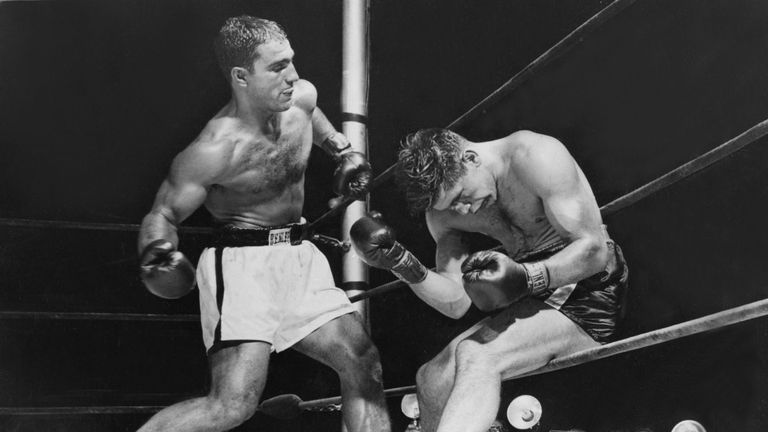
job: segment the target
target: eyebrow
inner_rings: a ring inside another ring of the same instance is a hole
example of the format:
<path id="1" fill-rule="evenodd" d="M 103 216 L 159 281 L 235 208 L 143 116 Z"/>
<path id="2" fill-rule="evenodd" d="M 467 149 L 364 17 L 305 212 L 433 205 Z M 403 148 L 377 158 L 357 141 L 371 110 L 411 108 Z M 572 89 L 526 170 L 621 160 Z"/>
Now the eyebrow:
<path id="1" fill-rule="evenodd" d="M 293 60 L 291 59 L 283 59 L 274 62 L 267 66 L 269 67 L 269 68 L 280 65 L 284 65 L 289 63 Z"/>

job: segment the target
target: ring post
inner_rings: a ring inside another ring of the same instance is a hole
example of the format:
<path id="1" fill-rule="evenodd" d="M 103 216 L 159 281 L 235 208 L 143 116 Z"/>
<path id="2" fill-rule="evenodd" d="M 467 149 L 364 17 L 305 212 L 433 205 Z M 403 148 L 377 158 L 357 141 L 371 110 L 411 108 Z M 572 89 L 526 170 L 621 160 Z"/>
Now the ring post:
<path id="1" fill-rule="evenodd" d="M 342 130 L 352 145 L 352 150 L 360 152 L 368 157 L 368 143 L 367 130 L 369 66 L 369 45 L 368 40 L 369 0 L 343 0 L 343 68 L 341 101 L 342 117 Z M 343 255 L 343 280 L 342 287 L 350 297 L 364 292 L 368 287 L 368 268 L 352 249 Z M 364 200 L 356 200 L 347 207 L 342 220 L 341 237 L 343 241 L 350 241 L 349 233 L 352 224 L 367 212 L 369 196 L 367 193 Z M 368 312 L 368 300 L 353 304 L 364 320 L 366 328 L 370 327 Z M 341 432 L 347 431 L 346 426 L 342 423 Z"/>
<path id="2" fill-rule="evenodd" d="M 352 150 L 368 155 L 367 125 L 368 65 L 368 31 L 369 9 L 368 0 L 344 0 L 343 9 L 343 70 L 341 104 L 342 112 L 342 128 L 352 145 Z M 368 286 L 368 268 L 352 250 L 343 256 L 343 287 L 350 297 L 365 291 Z M 344 213 L 341 230 L 343 240 L 350 241 L 349 232 L 351 225 L 367 211 L 368 203 L 368 194 L 364 201 L 358 200 L 351 203 Z M 367 310 L 368 302 L 356 302 L 355 306 L 368 326 L 369 322 Z"/>

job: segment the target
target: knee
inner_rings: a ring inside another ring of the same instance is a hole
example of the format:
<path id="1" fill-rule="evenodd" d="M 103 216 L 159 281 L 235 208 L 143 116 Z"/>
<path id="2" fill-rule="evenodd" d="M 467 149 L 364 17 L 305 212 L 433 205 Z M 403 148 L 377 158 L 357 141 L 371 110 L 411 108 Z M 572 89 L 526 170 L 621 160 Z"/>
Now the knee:
<path id="1" fill-rule="evenodd" d="M 341 377 L 347 376 L 357 381 L 370 381 L 382 383 L 382 368 L 378 349 L 369 341 L 347 350 L 345 365 L 337 371 Z"/>
<path id="2" fill-rule="evenodd" d="M 213 397 L 209 396 L 208 401 L 210 417 L 213 423 L 223 430 L 228 430 L 242 424 L 254 415 L 258 405 L 258 397 L 254 395 L 237 395 L 226 397 Z"/>
<path id="3" fill-rule="evenodd" d="M 494 365 L 489 351 L 485 345 L 473 340 L 466 339 L 460 342 L 456 348 L 456 369 L 457 373 L 479 370 L 490 372 L 496 370 L 496 365 Z"/>
<path id="4" fill-rule="evenodd" d="M 421 366 L 416 373 L 416 384 L 418 392 L 423 392 L 433 388 L 442 387 L 444 382 L 450 385 L 452 381 L 451 377 L 454 371 L 454 361 L 444 352 Z"/>

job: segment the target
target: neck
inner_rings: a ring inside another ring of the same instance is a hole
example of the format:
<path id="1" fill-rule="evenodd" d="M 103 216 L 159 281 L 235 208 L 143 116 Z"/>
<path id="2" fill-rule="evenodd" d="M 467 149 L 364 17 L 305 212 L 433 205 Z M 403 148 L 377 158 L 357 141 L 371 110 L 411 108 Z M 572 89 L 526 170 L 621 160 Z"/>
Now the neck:
<path id="1" fill-rule="evenodd" d="M 234 109 L 234 115 L 244 122 L 259 128 L 266 133 L 274 131 L 279 123 L 280 112 L 276 112 L 259 105 L 242 93 L 238 92 L 234 92 L 232 98 Z"/>

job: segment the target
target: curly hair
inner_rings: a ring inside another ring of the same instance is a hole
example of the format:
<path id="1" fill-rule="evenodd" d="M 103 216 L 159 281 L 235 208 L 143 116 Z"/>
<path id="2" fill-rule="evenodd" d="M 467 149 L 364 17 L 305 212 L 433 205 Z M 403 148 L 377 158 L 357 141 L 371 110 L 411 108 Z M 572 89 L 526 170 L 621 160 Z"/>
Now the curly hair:
<path id="1" fill-rule="evenodd" d="M 399 187 L 405 194 L 406 200 L 412 213 L 416 214 L 430 208 L 442 189 L 450 189 L 467 172 L 462 160 L 463 148 L 462 143 L 464 139 L 459 135 L 446 129 L 438 128 L 420 130 L 406 137 L 398 154 L 398 165 L 396 173 L 396 181 Z"/>
<path id="2" fill-rule="evenodd" d="M 214 48 L 219 66 L 227 79 L 230 80 L 230 70 L 235 67 L 242 67 L 251 71 L 253 63 L 258 57 L 257 47 L 271 41 L 279 41 L 288 40 L 287 35 L 283 28 L 275 22 L 246 15 L 228 18 L 220 29 L 214 43 Z"/>

